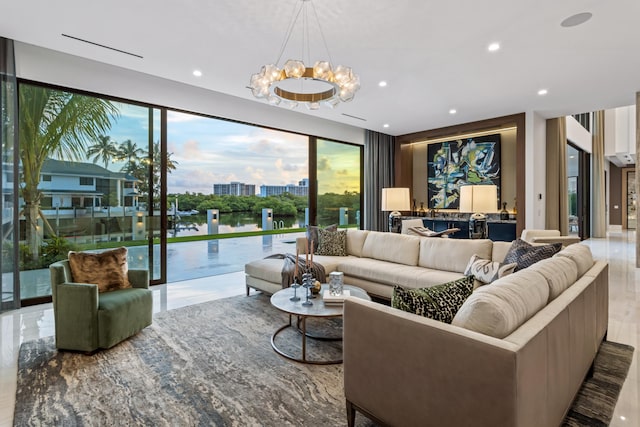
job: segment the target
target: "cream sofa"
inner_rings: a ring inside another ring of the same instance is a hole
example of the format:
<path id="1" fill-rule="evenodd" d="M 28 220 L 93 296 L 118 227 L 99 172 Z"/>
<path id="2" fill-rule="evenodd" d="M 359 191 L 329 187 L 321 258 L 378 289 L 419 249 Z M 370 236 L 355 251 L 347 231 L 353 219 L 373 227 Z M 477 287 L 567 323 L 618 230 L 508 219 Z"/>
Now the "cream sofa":
<path id="1" fill-rule="evenodd" d="M 353 426 L 356 412 L 360 412 L 384 425 L 401 426 L 556 426 L 560 425 L 592 364 L 601 342 L 606 335 L 608 318 L 608 264 L 594 261 L 587 246 L 574 243 L 556 255 L 478 289 L 465 301 L 450 325 L 379 304 L 348 297 L 344 306 L 344 380 L 348 425 Z M 449 256 L 456 259 L 455 253 L 450 251 Z"/>
<path id="2" fill-rule="evenodd" d="M 314 261 L 324 265 L 327 275 L 333 271 L 344 272 L 344 283 L 360 287 L 373 296 L 390 299 L 394 284 L 410 288 L 424 287 L 443 283 L 461 278 L 472 255 L 476 254 L 486 259 L 502 260 L 510 246 L 511 242 L 493 242 L 487 239 L 477 240 L 442 238 L 430 238 L 394 233 L 348 229 L 346 246 L 347 256 L 314 256 Z M 253 261 L 245 265 L 247 296 L 252 288 L 271 294 L 282 289 L 281 283 L 283 259 L 267 258 Z M 304 248 L 307 239 L 298 239 L 298 246 Z"/>

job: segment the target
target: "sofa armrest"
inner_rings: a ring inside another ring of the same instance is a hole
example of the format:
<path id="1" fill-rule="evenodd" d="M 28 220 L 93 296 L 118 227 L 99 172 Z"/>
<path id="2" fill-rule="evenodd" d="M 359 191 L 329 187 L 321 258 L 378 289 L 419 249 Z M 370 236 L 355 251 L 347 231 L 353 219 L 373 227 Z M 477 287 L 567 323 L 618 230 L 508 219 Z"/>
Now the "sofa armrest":
<path id="1" fill-rule="evenodd" d="M 149 271 L 146 269 L 128 269 L 128 278 L 133 288 L 138 288 L 149 289 Z"/>
<path id="2" fill-rule="evenodd" d="M 516 399 L 517 345 L 371 302 L 349 297 L 344 303 L 344 388 L 347 401 L 389 425 L 469 425 L 471 419 L 476 426 L 516 425 Z"/>
<path id="3" fill-rule="evenodd" d="M 561 243 L 565 247 L 571 244 L 580 243 L 581 239 L 577 236 L 557 236 L 553 237 L 535 237 L 531 238 L 530 243 L 540 244 L 541 243 L 545 244 L 554 243 Z"/>
<path id="4" fill-rule="evenodd" d="M 54 300 L 54 311 L 56 338 L 56 347 L 63 349 L 70 349 L 84 351 L 92 351 L 97 348 L 98 338 L 98 322 L 97 317 L 99 296 L 98 291 L 98 286 L 94 284 L 68 283 L 57 284 Z"/>

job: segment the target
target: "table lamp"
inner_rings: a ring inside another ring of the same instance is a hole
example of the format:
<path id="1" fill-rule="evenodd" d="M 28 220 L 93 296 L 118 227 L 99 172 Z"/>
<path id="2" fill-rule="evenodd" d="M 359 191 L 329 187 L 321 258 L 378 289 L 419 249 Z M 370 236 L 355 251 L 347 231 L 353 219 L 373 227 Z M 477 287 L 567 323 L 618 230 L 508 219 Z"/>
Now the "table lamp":
<path id="1" fill-rule="evenodd" d="M 400 211 L 408 211 L 410 208 L 410 195 L 409 188 L 382 188 L 382 200 L 381 207 L 382 211 L 386 211 L 390 212 L 388 221 L 389 227 L 389 231 L 391 232 L 400 233 L 401 223 L 400 219 L 401 215 Z"/>
<path id="2" fill-rule="evenodd" d="M 497 213 L 497 186 L 493 185 L 465 185 L 460 187 L 460 200 L 459 208 L 460 212 L 465 212 L 472 213 L 469 222 L 469 236 L 471 239 L 488 238 L 487 221 L 486 213 Z"/>

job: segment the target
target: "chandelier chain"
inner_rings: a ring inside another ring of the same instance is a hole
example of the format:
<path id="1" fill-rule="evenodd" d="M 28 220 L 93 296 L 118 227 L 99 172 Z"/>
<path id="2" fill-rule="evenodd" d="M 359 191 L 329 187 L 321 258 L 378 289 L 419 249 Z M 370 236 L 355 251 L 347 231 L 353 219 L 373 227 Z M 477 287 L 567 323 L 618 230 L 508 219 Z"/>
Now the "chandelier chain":
<path id="1" fill-rule="evenodd" d="M 295 24 L 297 21 L 302 10 L 302 5 L 298 10 L 297 3 L 294 6 L 291 20 L 290 21 L 282 44 L 276 62 L 273 64 L 275 65 L 279 64 L 285 49 L 288 43 L 293 31 Z"/>
<path id="2" fill-rule="evenodd" d="M 333 62 L 324 33 L 322 29 L 315 5 L 311 1 L 311 6 L 313 10 L 322 40 L 328 57 L 330 63 L 334 63 Z"/>

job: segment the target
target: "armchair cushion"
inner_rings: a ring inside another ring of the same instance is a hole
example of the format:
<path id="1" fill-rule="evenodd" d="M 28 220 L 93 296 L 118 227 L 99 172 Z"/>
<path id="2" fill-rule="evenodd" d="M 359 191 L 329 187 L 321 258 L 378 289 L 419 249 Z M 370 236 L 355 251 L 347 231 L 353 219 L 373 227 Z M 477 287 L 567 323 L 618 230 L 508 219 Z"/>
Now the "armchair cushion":
<path id="1" fill-rule="evenodd" d="M 112 250 L 110 250 L 99 253 L 92 253 L 69 251 L 69 262 L 73 281 L 77 283 L 84 283 L 97 284 L 99 293 L 121 289 L 132 288 L 128 278 L 127 251 L 126 246 Z"/>

